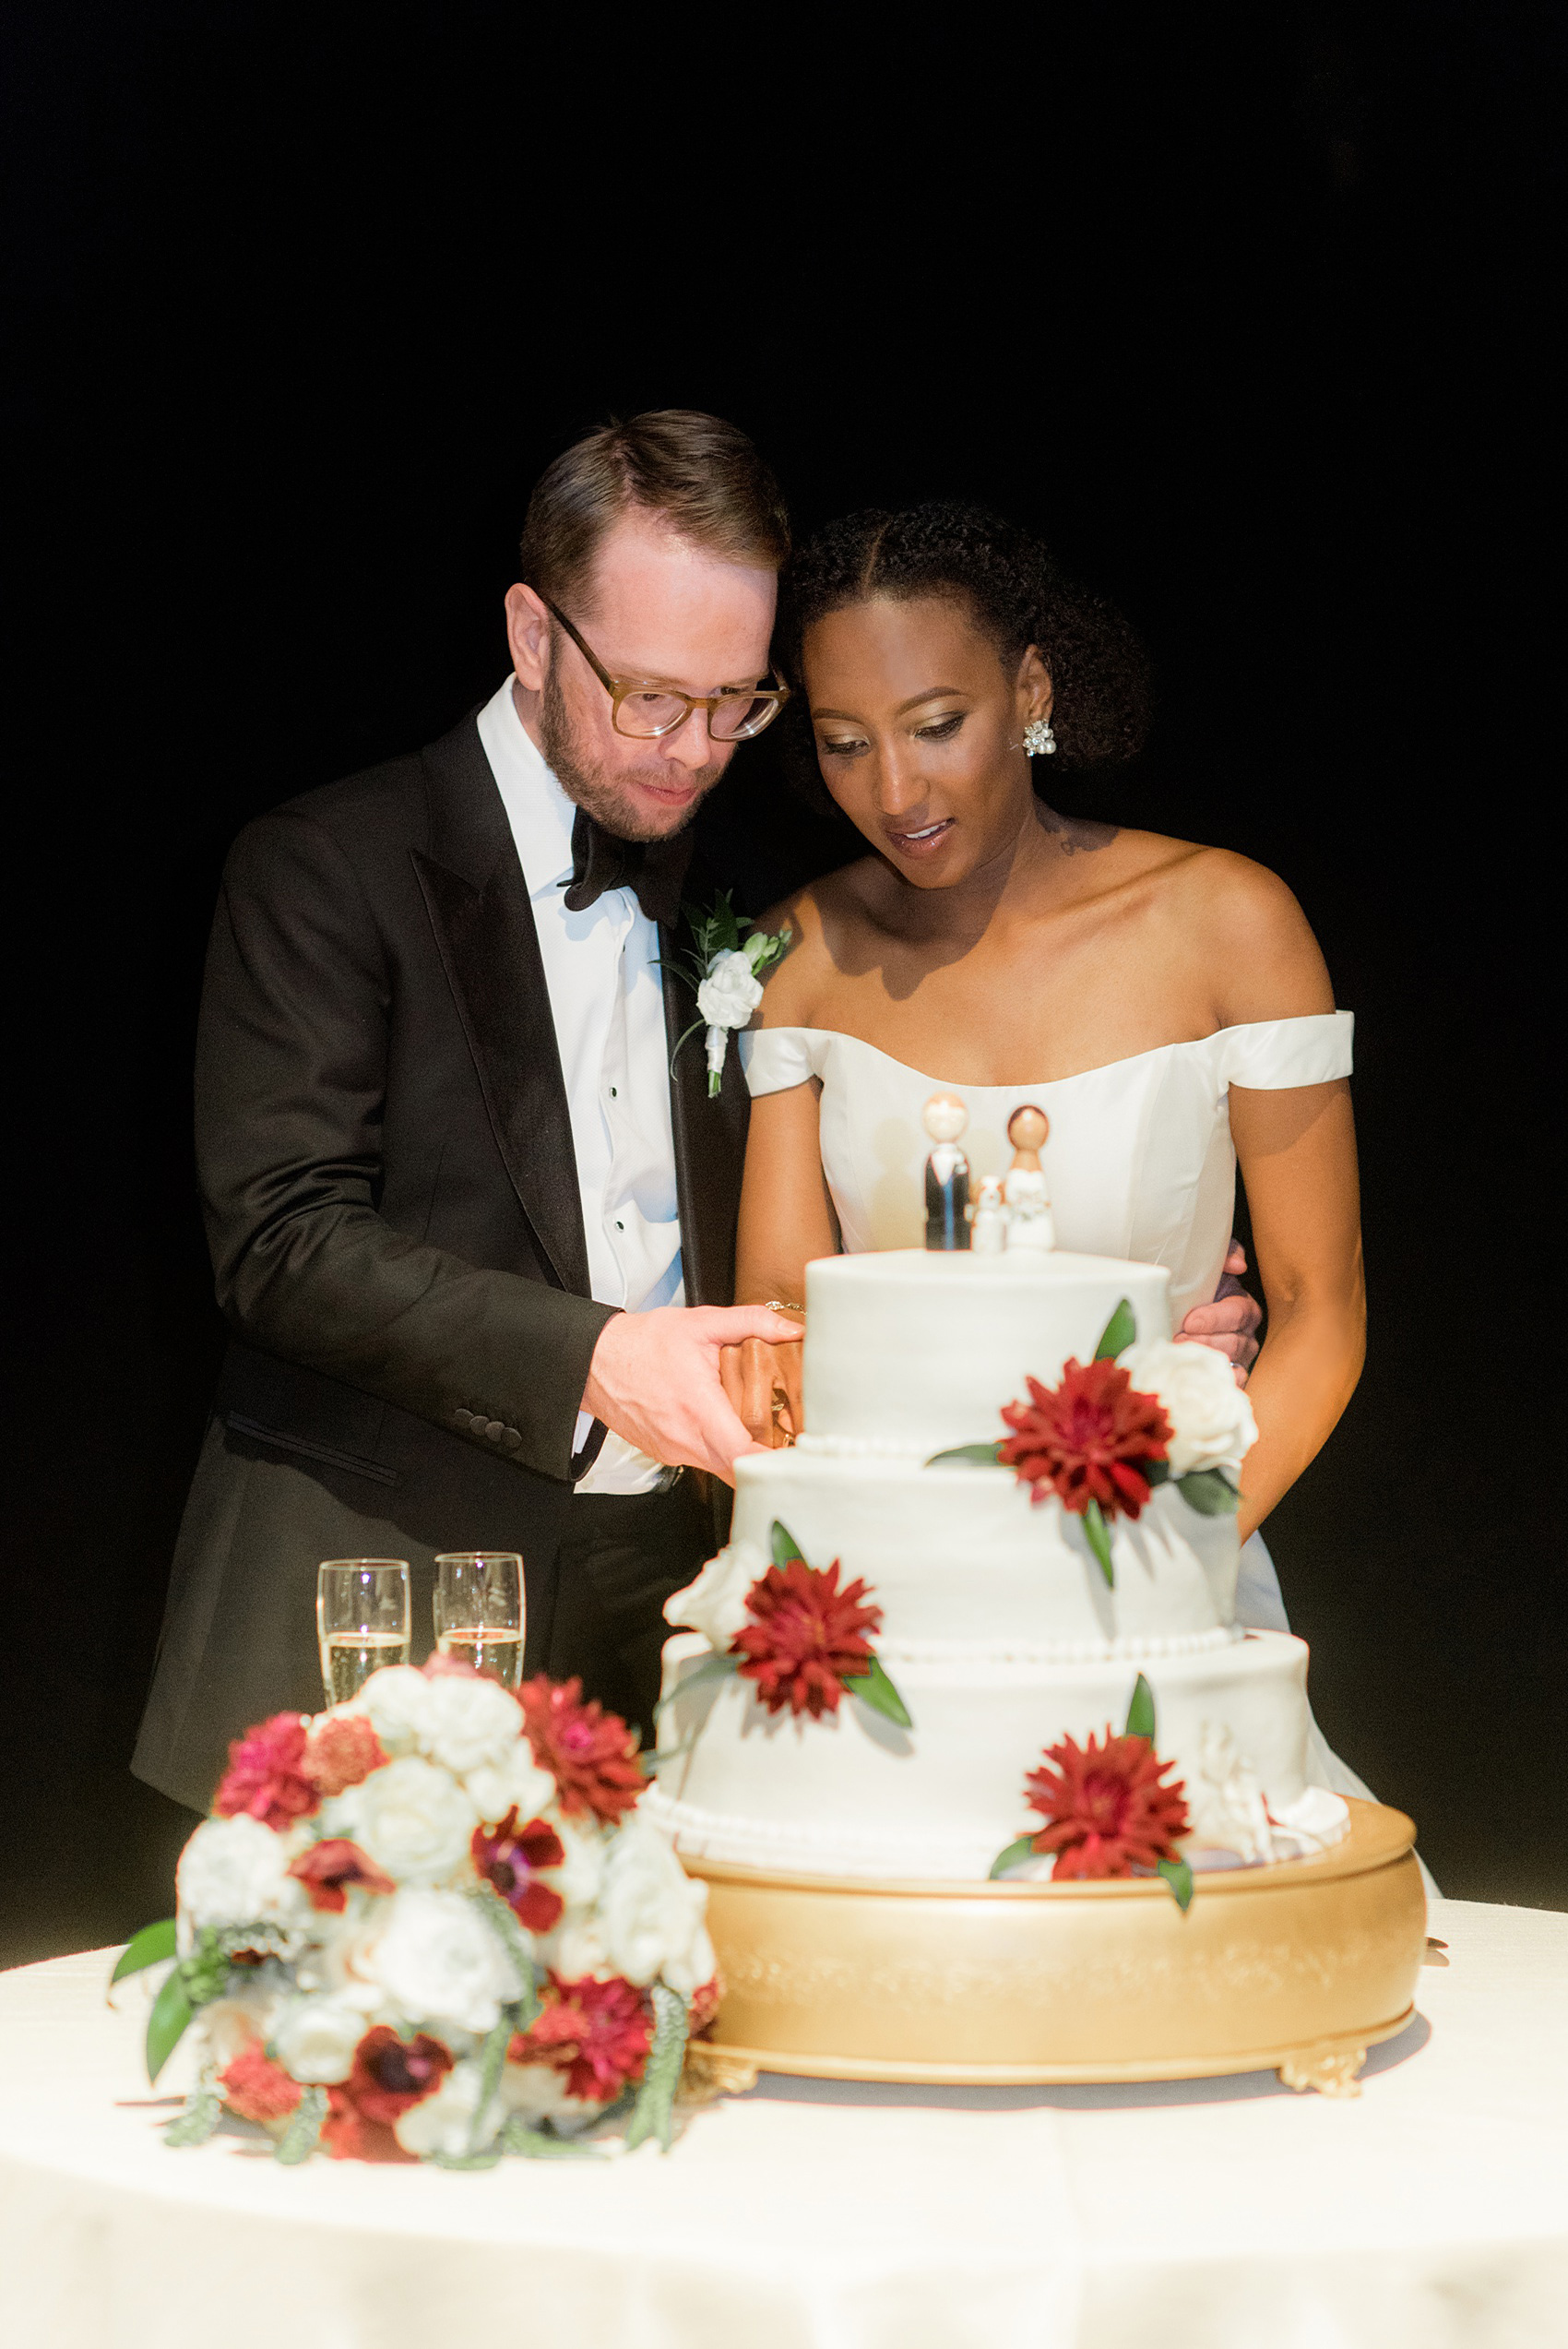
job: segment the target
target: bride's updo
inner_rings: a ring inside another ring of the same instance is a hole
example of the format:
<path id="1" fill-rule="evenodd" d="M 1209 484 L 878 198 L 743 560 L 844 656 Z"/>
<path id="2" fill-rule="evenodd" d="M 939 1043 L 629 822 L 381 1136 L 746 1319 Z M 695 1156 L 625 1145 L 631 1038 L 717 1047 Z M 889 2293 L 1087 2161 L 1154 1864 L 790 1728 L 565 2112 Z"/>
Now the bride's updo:
<path id="1" fill-rule="evenodd" d="M 1147 661 L 1131 627 L 1109 603 L 1064 580 L 1046 546 L 1024 530 L 973 504 L 934 500 L 899 512 L 868 509 L 834 521 L 814 535 L 798 553 L 787 574 L 783 621 L 786 662 L 798 678 L 801 642 L 806 629 L 831 612 L 878 597 L 902 601 L 939 595 L 964 601 L 1009 670 L 1031 643 L 1038 647 L 1053 681 L 1052 725 L 1061 765 L 1081 768 L 1129 760 L 1141 749 L 1148 723 L 1149 685 Z"/>

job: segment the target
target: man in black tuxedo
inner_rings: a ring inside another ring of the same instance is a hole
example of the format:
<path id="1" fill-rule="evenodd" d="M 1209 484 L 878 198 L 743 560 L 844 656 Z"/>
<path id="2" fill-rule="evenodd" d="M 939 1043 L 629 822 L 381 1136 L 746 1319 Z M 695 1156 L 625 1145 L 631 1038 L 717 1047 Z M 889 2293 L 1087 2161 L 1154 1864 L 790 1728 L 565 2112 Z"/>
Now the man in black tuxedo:
<path id="1" fill-rule="evenodd" d="M 774 481 L 743 435 L 714 419 L 670 411 L 590 434 L 548 469 L 529 501 L 520 583 L 506 597 L 513 673 L 493 700 L 424 751 L 291 801 L 245 829 L 228 858 L 209 951 L 197 1053 L 196 1146 L 208 1237 L 231 1342 L 177 1548 L 156 1673 L 132 1768 L 178 1802 L 205 1809 L 232 1737 L 266 1713 L 321 1703 L 313 1601 L 322 1558 L 401 1556 L 412 1566 L 415 1656 L 429 1648 L 434 1554 L 455 1548 L 520 1550 L 526 1562 L 528 1670 L 582 1675 L 587 1690 L 647 1730 L 658 1684 L 662 1599 L 692 1579 L 715 1544 L 710 1487 L 753 1443 L 721 1390 L 719 1348 L 753 1336 L 791 1341 L 800 1329 L 766 1309 L 729 1307 L 746 1095 L 732 1043 L 719 1096 L 709 1100 L 701 1041 L 669 1057 L 697 1016 L 693 990 L 674 967 L 682 901 L 711 898 L 712 879 L 688 868 L 689 819 L 734 752 L 779 706 L 767 660 L 787 522 Z"/>

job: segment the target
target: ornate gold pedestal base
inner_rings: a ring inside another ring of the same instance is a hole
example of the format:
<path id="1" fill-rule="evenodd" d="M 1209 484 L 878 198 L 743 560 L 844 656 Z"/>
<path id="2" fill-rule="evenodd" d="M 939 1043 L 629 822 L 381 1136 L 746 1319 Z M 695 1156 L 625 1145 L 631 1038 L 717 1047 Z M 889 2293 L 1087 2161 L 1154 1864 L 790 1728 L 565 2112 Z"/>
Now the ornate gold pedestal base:
<path id="1" fill-rule="evenodd" d="M 897 1883 L 778 1875 L 695 1859 L 684 1864 L 710 1885 L 709 1923 L 727 1989 L 703 2061 L 714 2074 L 732 2066 L 830 2078 L 943 2083 L 1027 2083 L 1181 2079 L 1277 2067 L 1289 2086 L 1351 2095 L 1366 2049 L 1408 2023 L 1425 1945 L 1425 1907 L 1410 1819 L 1383 1806 L 1351 1801 L 1349 1835 L 1316 1860 L 1201 1874 L 1184 1916 L 1161 1881 L 1144 1878 L 1089 1883 Z"/>

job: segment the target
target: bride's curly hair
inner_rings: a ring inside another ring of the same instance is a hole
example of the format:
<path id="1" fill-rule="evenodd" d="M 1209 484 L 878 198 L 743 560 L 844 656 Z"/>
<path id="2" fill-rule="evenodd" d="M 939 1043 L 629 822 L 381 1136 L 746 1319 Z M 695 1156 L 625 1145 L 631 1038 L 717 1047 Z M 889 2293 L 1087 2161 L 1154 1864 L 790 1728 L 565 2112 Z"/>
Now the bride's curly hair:
<path id="1" fill-rule="evenodd" d="M 1150 685 L 1147 659 L 1132 627 L 1108 602 L 1065 580 L 1047 548 L 1028 531 L 977 505 L 943 499 L 894 512 L 869 508 L 829 523 L 802 547 L 786 573 L 779 642 L 788 672 L 799 681 L 801 640 L 809 626 L 836 610 L 875 598 L 907 600 L 939 595 L 964 602 L 1006 666 L 1014 666 L 1030 644 L 1037 646 L 1053 682 L 1052 726 L 1061 766 L 1079 769 L 1128 761 L 1141 749 L 1149 723 Z"/>

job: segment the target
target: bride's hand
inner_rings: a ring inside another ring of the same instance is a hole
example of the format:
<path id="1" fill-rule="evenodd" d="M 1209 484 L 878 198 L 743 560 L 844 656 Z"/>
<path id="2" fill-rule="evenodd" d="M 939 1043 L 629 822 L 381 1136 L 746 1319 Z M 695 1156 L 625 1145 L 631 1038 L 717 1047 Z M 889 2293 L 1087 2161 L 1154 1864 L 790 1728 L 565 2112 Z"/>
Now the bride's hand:
<path id="1" fill-rule="evenodd" d="M 720 1372 L 727 1397 L 755 1443 L 775 1449 L 791 1442 L 803 1429 L 801 1341 L 778 1344 L 751 1338 L 737 1346 L 726 1347 L 720 1354 Z"/>

